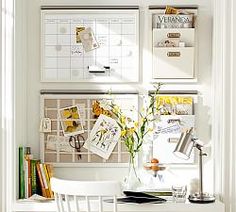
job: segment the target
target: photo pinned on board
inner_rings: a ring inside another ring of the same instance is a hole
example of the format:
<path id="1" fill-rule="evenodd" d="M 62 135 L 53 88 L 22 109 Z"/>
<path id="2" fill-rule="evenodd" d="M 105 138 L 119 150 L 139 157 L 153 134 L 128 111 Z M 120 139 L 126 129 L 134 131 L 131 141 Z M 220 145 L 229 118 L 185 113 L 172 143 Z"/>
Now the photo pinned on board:
<path id="1" fill-rule="evenodd" d="M 85 30 L 85 27 L 76 27 L 76 43 L 81 43 L 80 34 L 81 31 Z"/>
<path id="2" fill-rule="evenodd" d="M 83 123 L 81 118 L 79 105 L 73 105 L 75 106 L 70 106 L 65 108 L 59 109 L 59 115 L 62 128 L 64 136 L 70 136 L 84 133 L 84 131 L 82 123 Z"/>
<path id="3" fill-rule="evenodd" d="M 83 47 L 86 53 L 87 52 L 91 51 L 97 48 L 99 48 L 99 44 L 96 39 L 94 35 L 93 31 L 90 27 L 83 30 L 78 33 L 80 37 L 80 39 L 82 43 Z"/>

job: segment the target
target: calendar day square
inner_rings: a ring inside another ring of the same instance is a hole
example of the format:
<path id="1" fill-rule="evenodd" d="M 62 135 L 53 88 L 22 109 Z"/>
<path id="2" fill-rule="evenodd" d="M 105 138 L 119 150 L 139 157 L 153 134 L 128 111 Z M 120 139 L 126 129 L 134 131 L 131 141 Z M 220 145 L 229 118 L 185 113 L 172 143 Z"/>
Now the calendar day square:
<path id="1" fill-rule="evenodd" d="M 58 24 L 58 34 L 65 35 L 69 35 L 70 33 L 70 25 L 66 23 L 62 23 L 64 24 Z"/>
<path id="2" fill-rule="evenodd" d="M 70 63 L 70 58 L 66 57 L 68 58 L 60 58 L 58 61 L 58 69 L 69 69 L 71 64 Z"/>
<path id="3" fill-rule="evenodd" d="M 58 79 L 69 80 L 70 78 L 70 71 L 67 69 L 58 69 Z"/>
<path id="4" fill-rule="evenodd" d="M 72 69 L 83 68 L 83 59 L 81 58 L 75 58 L 77 57 L 71 59 L 71 67 Z"/>
<path id="5" fill-rule="evenodd" d="M 116 57 L 121 57 L 122 55 L 122 47 L 118 46 L 113 46 L 111 47 L 110 48 L 110 56 L 111 58 Z"/>
<path id="6" fill-rule="evenodd" d="M 96 64 L 101 67 L 105 66 L 109 66 L 109 62 L 108 58 L 104 57 L 96 57 Z"/>
<path id="7" fill-rule="evenodd" d="M 56 80 L 57 78 L 57 69 L 45 69 L 45 73 L 44 71 L 45 76 L 43 76 L 47 79 L 52 80 Z"/>
<path id="8" fill-rule="evenodd" d="M 53 56 L 57 57 L 57 52 L 56 45 L 51 45 L 53 46 L 45 46 L 45 59 L 47 59 L 47 57 L 52 57 Z"/>
<path id="9" fill-rule="evenodd" d="M 48 69 L 53 68 L 57 66 L 57 57 L 49 57 L 51 58 L 46 58 L 45 63 L 45 68 Z"/>
<path id="10" fill-rule="evenodd" d="M 83 65 L 81 68 L 73 69 L 72 68 L 71 75 L 73 76 L 71 76 L 73 80 L 75 80 L 79 79 L 83 77 Z"/>
<path id="11" fill-rule="evenodd" d="M 110 29 L 109 30 L 110 34 L 114 35 L 118 35 L 121 34 L 121 24 L 119 23 L 113 23 L 115 24 L 110 24 Z"/>
<path id="12" fill-rule="evenodd" d="M 112 35 L 114 36 L 110 36 L 110 46 L 119 46 L 124 45 L 122 41 L 122 36 L 120 35 Z"/>
<path id="13" fill-rule="evenodd" d="M 45 34 L 48 35 L 56 35 L 57 33 L 57 24 L 46 24 L 45 27 Z"/>
<path id="14" fill-rule="evenodd" d="M 96 34 L 99 35 L 108 35 L 109 33 L 109 25 L 105 23 L 97 23 L 96 26 Z"/>
<path id="15" fill-rule="evenodd" d="M 131 34 L 134 35 L 135 33 L 135 26 L 132 24 L 123 24 L 122 27 L 122 33 L 123 35 L 127 35 Z"/>
<path id="16" fill-rule="evenodd" d="M 97 57 L 106 57 L 106 59 L 109 55 L 109 51 L 108 47 L 102 46 L 104 47 L 101 47 L 97 49 L 96 48 L 96 53 Z"/>
<path id="17" fill-rule="evenodd" d="M 133 42 L 136 40 L 136 36 L 134 35 L 122 35 L 122 45 L 125 46 L 133 46 Z"/>
<path id="18" fill-rule="evenodd" d="M 45 45 L 56 45 L 57 43 L 57 35 L 47 35 L 45 38 Z"/>
<path id="19" fill-rule="evenodd" d="M 58 57 L 69 57 L 70 55 L 70 46 L 66 46 L 58 45 L 56 47 Z"/>
<path id="20" fill-rule="evenodd" d="M 57 36 L 58 42 L 58 44 L 63 45 L 70 45 L 70 35 L 59 35 Z"/>

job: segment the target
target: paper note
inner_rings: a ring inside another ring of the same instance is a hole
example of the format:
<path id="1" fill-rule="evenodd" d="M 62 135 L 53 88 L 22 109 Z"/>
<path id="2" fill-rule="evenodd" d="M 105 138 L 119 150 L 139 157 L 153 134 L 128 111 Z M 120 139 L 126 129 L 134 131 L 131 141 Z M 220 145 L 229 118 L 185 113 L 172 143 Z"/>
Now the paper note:
<path id="1" fill-rule="evenodd" d="M 49 132 L 51 132 L 51 122 L 50 118 L 43 118 L 42 120 L 41 118 L 40 126 L 40 130 L 39 131 L 44 133 Z"/>
<path id="2" fill-rule="evenodd" d="M 47 136 L 46 149 L 48 150 L 57 151 L 57 150 L 61 152 L 72 152 L 75 150 L 70 146 L 69 141 L 69 137 L 59 136 L 53 135 L 49 135 Z"/>

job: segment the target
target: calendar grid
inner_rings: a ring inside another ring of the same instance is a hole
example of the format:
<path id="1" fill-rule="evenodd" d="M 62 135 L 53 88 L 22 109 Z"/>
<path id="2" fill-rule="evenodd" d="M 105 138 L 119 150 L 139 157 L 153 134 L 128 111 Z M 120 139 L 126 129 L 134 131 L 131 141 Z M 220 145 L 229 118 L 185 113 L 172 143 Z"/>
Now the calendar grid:
<path id="1" fill-rule="evenodd" d="M 81 15 L 79 9 L 77 14 L 73 12 L 65 10 L 59 12 L 52 10 L 48 11 L 43 9 L 42 14 L 42 43 L 42 81 L 47 81 L 86 82 L 138 82 L 139 78 L 138 56 L 139 42 L 139 37 L 138 33 L 139 25 L 138 10 L 133 10 L 129 12 L 126 10 L 120 10 L 116 12 L 107 11 L 103 14 L 98 11 L 87 12 Z M 76 27 L 91 27 L 92 30 L 98 43 L 100 43 L 100 47 L 94 50 L 87 52 L 84 51 L 81 43 L 76 43 Z M 89 73 L 88 66 L 96 66 L 102 70 L 105 65 L 111 68 L 103 73 Z"/>

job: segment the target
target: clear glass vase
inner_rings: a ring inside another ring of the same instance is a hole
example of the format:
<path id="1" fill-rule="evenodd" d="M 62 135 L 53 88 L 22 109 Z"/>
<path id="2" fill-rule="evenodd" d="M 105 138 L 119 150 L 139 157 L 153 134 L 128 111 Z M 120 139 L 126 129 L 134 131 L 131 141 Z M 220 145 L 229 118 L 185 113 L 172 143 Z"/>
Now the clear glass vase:
<path id="1" fill-rule="evenodd" d="M 133 191 L 137 190 L 137 188 L 141 186 L 141 182 L 139 177 L 138 174 L 138 170 L 136 166 L 136 162 L 135 158 L 130 157 L 128 171 L 127 176 L 125 178 L 123 188 L 124 186 L 124 190 L 133 190 Z"/>

